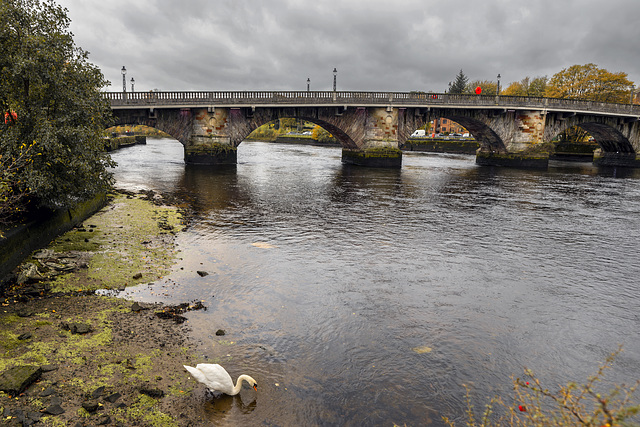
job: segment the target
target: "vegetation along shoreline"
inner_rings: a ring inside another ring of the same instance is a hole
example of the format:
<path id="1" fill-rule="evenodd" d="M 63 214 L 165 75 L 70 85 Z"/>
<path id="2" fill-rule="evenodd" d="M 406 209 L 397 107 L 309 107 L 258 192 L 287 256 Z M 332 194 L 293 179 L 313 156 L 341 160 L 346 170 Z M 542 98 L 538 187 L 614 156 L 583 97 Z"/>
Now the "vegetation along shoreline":
<path id="1" fill-rule="evenodd" d="M 203 416 L 187 409 L 195 385 L 181 365 L 201 362 L 196 355 L 196 345 L 188 340 L 189 325 L 184 312 L 206 309 L 200 302 L 187 302 L 173 306 L 141 303 L 95 293 L 100 289 L 116 290 L 159 279 L 168 273 L 177 256 L 174 243 L 175 234 L 185 226 L 186 216 L 175 207 L 163 205 L 164 199 L 153 191 L 138 194 L 112 193 L 106 206 L 84 222 L 58 237 L 45 248 L 34 252 L 15 271 L 10 286 L 5 287 L 0 314 L 0 405 L 2 418 L 17 425 L 30 425 L 37 422 L 47 425 L 99 425 L 111 423 L 118 425 L 200 425 Z"/>

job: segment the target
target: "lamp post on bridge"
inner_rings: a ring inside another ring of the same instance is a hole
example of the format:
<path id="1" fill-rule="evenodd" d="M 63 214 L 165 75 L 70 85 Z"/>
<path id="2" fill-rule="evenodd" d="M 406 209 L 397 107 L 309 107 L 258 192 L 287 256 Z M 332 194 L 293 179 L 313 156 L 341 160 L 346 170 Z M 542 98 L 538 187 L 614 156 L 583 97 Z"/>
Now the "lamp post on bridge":
<path id="1" fill-rule="evenodd" d="M 635 85 L 633 83 L 631 86 L 630 103 L 631 104 L 633 104 L 634 98 Z"/>
<path id="2" fill-rule="evenodd" d="M 123 78 L 123 92 L 126 92 L 126 73 L 127 71 L 124 65 L 121 70 L 121 71 Z"/>
<path id="3" fill-rule="evenodd" d="M 500 80 L 501 76 L 499 73 L 497 76 L 497 83 L 496 96 L 499 96 L 500 92 Z"/>
<path id="4" fill-rule="evenodd" d="M 333 75 L 333 91 L 336 92 L 336 88 L 337 88 L 336 84 L 337 74 L 337 70 L 334 66 Z"/>
<path id="5" fill-rule="evenodd" d="M 310 90 L 310 78 L 308 78 L 307 81 L 307 92 L 311 91 Z"/>
<path id="6" fill-rule="evenodd" d="M 132 76 L 130 83 L 131 81 L 131 91 L 134 92 L 134 87 L 135 81 L 133 77 Z"/>

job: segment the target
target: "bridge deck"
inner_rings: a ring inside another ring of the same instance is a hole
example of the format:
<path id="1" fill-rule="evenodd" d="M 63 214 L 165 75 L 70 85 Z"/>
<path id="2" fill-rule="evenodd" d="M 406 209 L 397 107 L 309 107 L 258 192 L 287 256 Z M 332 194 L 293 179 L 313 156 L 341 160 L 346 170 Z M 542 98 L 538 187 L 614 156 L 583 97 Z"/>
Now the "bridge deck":
<path id="1" fill-rule="evenodd" d="M 431 108 L 448 108 L 521 109 L 612 115 L 628 117 L 640 117 L 640 105 L 607 103 L 581 100 L 533 97 L 472 95 L 410 92 L 296 91 L 224 91 L 220 92 L 202 91 L 188 92 L 105 92 L 104 96 L 110 101 L 112 108 L 122 109 L 147 107 L 160 108 L 236 107 L 304 107 L 345 106 L 373 107 L 388 106 L 399 108 L 408 107 Z"/>

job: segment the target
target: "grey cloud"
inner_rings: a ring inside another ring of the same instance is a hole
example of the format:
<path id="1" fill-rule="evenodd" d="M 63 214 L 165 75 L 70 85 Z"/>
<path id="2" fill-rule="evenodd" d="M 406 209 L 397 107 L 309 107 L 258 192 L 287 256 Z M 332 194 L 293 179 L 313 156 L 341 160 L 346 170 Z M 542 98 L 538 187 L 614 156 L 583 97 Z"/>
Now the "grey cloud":
<path id="1" fill-rule="evenodd" d="M 640 30 L 635 21 L 640 14 L 640 2 L 610 0 L 605 6 L 598 0 L 530 0 L 526 2 L 499 0 L 400 0 L 393 2 L 374 0 L 321 0 L 314 2 L 295 0 L 250 1 L 160 0 L 89 2 L 82 0 L 59 0 L 70 12 L 76 43 L 91 53 L 90 58 L 112 82 L 111 90 L 120 90 L 122 78 L 119 71 L 124 64 L 129 71 L 128 78 L 135 77 L 137 90 L 293 90 L 306 88 L 306 80 L 310 77 L 313 90 L 331 90 L 333 67 L 338 68 L 338 89 L 343 90 L 444 90 L 461 68 L 471 80 L 493 80 L 500 72 L 503 84 L 524 78 L 553 74 L 571 65 L 592 62 L 610 70 L 627 72 L 631 81 L 639 78 L 637 41 Z"/>

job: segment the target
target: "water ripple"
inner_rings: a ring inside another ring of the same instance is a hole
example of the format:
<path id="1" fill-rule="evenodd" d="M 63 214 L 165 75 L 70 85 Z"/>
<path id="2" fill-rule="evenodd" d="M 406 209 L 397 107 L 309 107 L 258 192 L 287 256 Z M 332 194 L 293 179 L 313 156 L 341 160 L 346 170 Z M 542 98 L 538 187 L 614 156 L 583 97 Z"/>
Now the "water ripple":
<path id="1" fill-rule="evenodd" d="M 193 337 L 201 342 L 202 357 L 222 361 L 232 369 L 253 371 L 261 383 L 261 393 L 252 410 L 234 412 L 225 419 L 225 424 L 330 425 L 440 425 L 442 415 L 462 414 L 465 406 L 463 383 L 470 386 L 475 399 L 498 393 L 510 396 L 510 376 L 520 374 L 525 366 L 533 368 L 547 385 L 585 379 L 619 343 L 627 348 L 620 364 L 611 374 L 613 382 L 640 373 L 639 307 L 637 244 L 640 239 L 640 177 L 583 165 L 552 164 L 548 172 L 476 167 L 472 155 L 405 154 L 402 171 L 341 167 L 340 149 L 243 142 L 238 150 L 239 164 L 233 173 L 187 168 L 173 162 L 175 144 L 150 142 L 153 159 L 143 149 L 119 153 L 118 184 L 153 187 L 188 195 L 201 220 L 177 238 L 183 258 L 167 280 L 174 281 L 168 298 L 206 300 L 210 310 L 189 315 Z M 138 290 L 138 297 L 154 299 L 153 286 Z M 214 336 L 217 327 L 228 331 L 223 340 Z M 211 272 L 205 279 L 195 274 L 197 269 Z"/>

